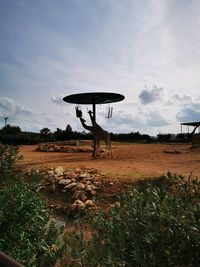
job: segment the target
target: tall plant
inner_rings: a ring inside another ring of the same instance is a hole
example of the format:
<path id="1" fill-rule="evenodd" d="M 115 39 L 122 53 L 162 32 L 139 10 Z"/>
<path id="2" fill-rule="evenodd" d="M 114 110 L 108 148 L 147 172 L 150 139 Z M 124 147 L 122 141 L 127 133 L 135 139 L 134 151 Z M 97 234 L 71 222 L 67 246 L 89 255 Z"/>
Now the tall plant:
<path id="1" fill-rule="evenodd" d="M 16 177 L 16 173 L 14 169 L 15 168 L 15 164 L 17 160 L 22 159 L 22 155 L 21 157 L 18 153 L 18 147 L 11 146 L 7 145 L 0 145 L 0 185 L 10 182 L 10 181 L 13 177 L 14 180 Z"/>
<path id="2" fill-rule="evenodd" d="M 1 179 L 0 194 L 0 250 L 14 258 L 14 259 L 28 267 L 41 267 L 52 266 L 61 255 L 64 248 L 57 240 L 58 235 L 59 233 L 55 223 L 50 222 L 50 211 L 46 208 L 45 199 L 40 194 L 36 194 L 33 186 L 26 183 L 22 178 L 17 176 L 14 168 L 16 160 L 19 158 L 17 149 L 6 146 L 0 148 L 0 175 Z"/>

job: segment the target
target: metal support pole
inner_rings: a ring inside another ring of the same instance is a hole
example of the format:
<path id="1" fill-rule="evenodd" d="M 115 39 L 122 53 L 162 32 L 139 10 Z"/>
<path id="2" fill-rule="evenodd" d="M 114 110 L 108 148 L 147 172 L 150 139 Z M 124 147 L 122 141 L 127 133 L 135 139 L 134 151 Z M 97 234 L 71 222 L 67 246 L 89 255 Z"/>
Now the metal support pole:
<path id="1" fill-rule="evenodd" d="M 182 123 L 181 125 L 181 135 L 182 133 Z"/>
<path id="2" fill-rule="evenodd" d="M 96 105 L 94 101 L 93 103 L 93 113 L 94 123 L 96 123 Z M 94 143 L 93 157 L 97 156 L 96 155 L 97 145 L 95 138 L 95 136 L 93 141 Z"/>
<path id="3" fill-rule="evenodd" d="M 97 104 L 93 103 L 93 113 L 94 121 L 96 124 L 96 105 Z"/>

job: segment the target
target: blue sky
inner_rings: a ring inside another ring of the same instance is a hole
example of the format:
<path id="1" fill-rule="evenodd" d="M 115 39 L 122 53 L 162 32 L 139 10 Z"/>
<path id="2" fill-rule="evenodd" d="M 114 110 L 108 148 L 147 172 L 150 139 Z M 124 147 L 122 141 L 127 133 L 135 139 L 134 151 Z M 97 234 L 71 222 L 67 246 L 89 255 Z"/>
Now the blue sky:
<path id="1" fill-rule="evenodd" d="M 53 132 L 58 128 L 65 129 L 66 125 L 70 124 L 74 130 L 82 131 L 80 123 L 75 117 L 74 105 L 68 104 L 62 101 L 62 97 L 71 94 L 86 92 L 114 92 L 123 94 L 126 99 L 122 102 L 113 104 L 114 111 L 112 119 L 105 119 L 107 105 L 98 106 L 97 117 L 100 124 L 106 129 L 113 132 L 127 132 L 136 131 L 153 135 L 171 132 L 176 133 L 180 131 L 180 122 L 195 121 L 200 121 L 200 81 L 199 77 L 200 65 L 200 2 L 196 0 L 69 0 L 49 0 L 45 1 L 37 0 L 0 0 L 0 127 L 4 126 L 4 117 L 9 117 L 8 122 L 13 125 L 19 125 L 23 130 L 38 131 L 44 127 L 49 127 Z M 89 123 L 87 111 L 91 106 L 82 106 L 83 115 Z"/>

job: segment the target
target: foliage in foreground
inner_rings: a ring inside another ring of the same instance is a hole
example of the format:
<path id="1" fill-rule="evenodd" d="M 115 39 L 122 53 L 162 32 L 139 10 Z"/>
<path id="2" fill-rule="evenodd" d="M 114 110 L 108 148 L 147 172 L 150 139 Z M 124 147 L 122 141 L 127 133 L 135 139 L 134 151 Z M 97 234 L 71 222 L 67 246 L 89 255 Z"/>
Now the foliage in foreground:
<path id="1" fill-rule="evenodd" d="M 28 267 L 41 267 L 52 266 L 60 255 L 61 255 L 63 247 L 58 244 L 57 240 L 58 232 L 55 223 L 49 221 L 50 217 L 50 212 L 46 207 L 45 202 L 41 195 L 35 193 L 34 188 L 20 179 L 17 176 L 14 169 L 15 162 L 18 158 L 17 148 L 2 146 L 0 150 L 0 210 L 0 250 L 4 252 L 23 264 Z"/>
<path id="2" fill-rule="evenodd" d="M 14 169 L 16 161 L 23 158 L 21 157 L 23 156 L 19 156 L 18 151 L 18 147 L 16 147 L 5 145 L 0 145 L 0 185 L 6 184 L 17 178 L 17 176 Z"/>
<path id="3" fill-rule="evenodd" d="M 95 266 L 101 267 L 106 266 L 167 266 L 200 266 L 200 183 L 195 179 L 184 180 L 182 177 L 177 177 L 169 174 L 156 180 L 142 183 L 134 187 L 130 192 L 125 194 L 120 197 L 120 201 L 108 211 L 101 211 L 95 215 L 90 215 L 81 223 L 89 223 L 92 230 L 92 236 L 89 241 L 79 240 L 73 251 L 73 255 L 80 259 L 84 267 Z"/>

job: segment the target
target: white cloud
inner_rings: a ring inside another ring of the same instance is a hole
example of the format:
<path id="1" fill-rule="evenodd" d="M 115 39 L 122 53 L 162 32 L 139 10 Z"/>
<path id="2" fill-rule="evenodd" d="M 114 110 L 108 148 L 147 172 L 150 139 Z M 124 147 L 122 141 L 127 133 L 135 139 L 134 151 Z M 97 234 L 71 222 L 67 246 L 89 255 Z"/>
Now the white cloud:
<path id="1" fill-rule="evenodd" d="M 200 119 L 200 103 L 191 103 L 193 104 L 189 104 L 182 107 L 180 112 L 178 112 L 177 117 L 178 120 L 184 122 L 193 122 L 198 121 L 199 123 Z"/>
<path id="2" fill-rule="evenodd" d="M 52 96 L 51 99 L 52 102 L 56 104 L 62 105 L 66 105 L 67 104 L 63 101 L 63 97 L 65 96 Z"/>
<path id="3" fill-rule="evenodd" d="M 147 123 L 149 127 L 159 127 L 169 125 L 169 123 L 162 115 L 161 116 L 159 112 L 151 112 L 150 114 L 149 112 L 147 119 Z"/>
<path id="4" fill-rule="evenodd" d="M 159 100 L 163 100 L 162 99 L 163 88 L 158 88 L 157 86 L 153 86 L 153 88 L 151 89 L 143 89 L 139 95 L 139 97 L 141 101 L 141 103 L 145 105 L 148 104 L 152 103 Z"/>
<path id="5" fill-rule="evenodd" d="M 130 112 L 126 112 L 122 110 L 120 110 L 115 113 L 112 118 L 107 121 L 107 127 L 109 127 L 109 131 L 116 132 L 130 132 L 135 131 L 133 132 L 144 130 L 145 126 L 145 122 L 143 116 L 139 115 L 139 113 L 135 114 L 131 114 Z"/>
<path id="6" fill-rule="evenodd" d="M 178 104 L 182 106 L 183 105 L 189 104 L 193 102 L 193 100 L 191 96 L 185 95 L 176 95 L 178 94 L 174 95 L 172 98 L 172 102 L 173 101 Z"/>
<path id="7" fill-rule="evenodd" d="M 29 115 L 33 115 L 33 111 L 30 109 L 26 108 L 22 105 L 17 103 L 13 100 L 9 98 L 4 97 L 0 97 L 0 112 L 1 116 L 7 116 L 18 115 L 22 115 L 26 116 Z"/>

